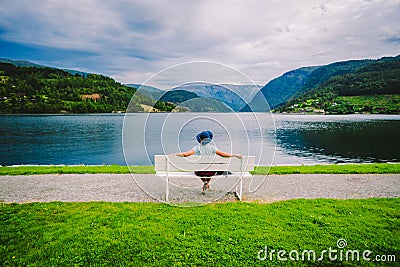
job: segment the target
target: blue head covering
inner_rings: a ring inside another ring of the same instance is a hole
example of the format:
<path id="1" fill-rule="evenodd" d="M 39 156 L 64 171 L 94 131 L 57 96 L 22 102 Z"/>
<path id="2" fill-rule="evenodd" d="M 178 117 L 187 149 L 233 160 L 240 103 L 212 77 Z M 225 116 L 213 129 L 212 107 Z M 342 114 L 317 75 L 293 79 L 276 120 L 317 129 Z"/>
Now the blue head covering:
<path id="1" fill-rule="evenodd" d="M 206 144 L 210 143 L 213 137 L 213 135 L 211 131 L 203 131 L 198 134 L 197 134 L 196 138 L 198 142 L 205 145 Z"/>

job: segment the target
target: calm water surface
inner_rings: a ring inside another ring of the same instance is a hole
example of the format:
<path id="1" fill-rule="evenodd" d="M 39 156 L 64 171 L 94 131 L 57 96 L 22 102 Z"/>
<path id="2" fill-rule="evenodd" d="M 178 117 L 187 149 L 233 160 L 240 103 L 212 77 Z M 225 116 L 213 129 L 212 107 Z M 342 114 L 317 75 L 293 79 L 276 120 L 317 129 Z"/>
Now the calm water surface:
<path id="1" fill-rule="evenodd" d="M 264 148 L 273 151 L 276 147 L 273 165 L 351 162 L 400 162 L 400 144 L 399 140 L 400 124 L 400 115 L 349 115 L 337 116 L 315 115 L 278 115 L 273 115 L 274 121 L 263 125 Z M 113 164 L 126 165 L 122 144 L 122 129 L 124 122 L 124 114 L 95 114 L 91 115 L 0 115 L 0 165 L 39 164 Z M 179 145 L 182 150 L 190 149 L 196 143 L 193 139 L 193 132 L 189 130 L 181 132 L 182 136 Z M 247 133 L 232 135 L 237 139 L 251 145 L 261 137 L 253 134 L 254 129 L 248 129 Z M 162 153 L 162 149 L 158 142 L 147 143 L 150 160 L 153 154 Z M 218 146 L 225 150 L 230 148 L 229 139 L 221 132 Z M 138 165 L 149 164 L 147 155 L 140 155 L 132 162 Z M 175 134 L 171 127 L 161 134 L 167 136 Z M 160 129 L 152 129 L 147 135 L 160 135 Z M 162 120 L 166 114 L 153 114 L 154 118 Z M 223 121 L 229 121 L 229 114 L 220 114 Z M 244 121 L 249 114 L 243 113 L 239 115 Z M 259 148 L 251 147 L 249 153 L 253 153 Z M 138 114 L 139 117 L 147 114 Z M 187 114 L 181 116 L 191 116 Z"/>

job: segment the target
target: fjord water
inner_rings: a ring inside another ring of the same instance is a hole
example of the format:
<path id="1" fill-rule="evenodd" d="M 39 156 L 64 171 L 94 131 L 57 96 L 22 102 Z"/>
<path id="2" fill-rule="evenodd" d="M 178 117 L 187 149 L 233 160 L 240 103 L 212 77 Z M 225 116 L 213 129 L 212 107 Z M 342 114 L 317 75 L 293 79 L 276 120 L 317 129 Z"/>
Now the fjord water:
<path id="1" fill-rule="evenodd" d="M 264 125 L 262 136 L 263 148 L 275 152 L 272 164 L 277 165 L 306 164 L 349 162 L 400 162 L 400 144 L 399 140 L 400 124 L 400 115 L 394 115 L 289 115 L 273 114 L 273 121 Z M 0 165 L 37 164 L 41 165 L 54 164 L 64 164 L 68 165 L 79 164 L 95 165 L 108 164 L 126 165 L 123 151 L 122 136 L 124 121 L 124 114 L 92 114 L 88 115 L 0 115 Z M 148 165 L 154 154 L 162 153 L 163 149 L 158 142 L 146 143 L 148 155 L 139 154 L 131 164 L 142 165 Z M 248 132 L 240 136 L 233 134 L 236 138 L 242 138 L 244 144 L 250 144 L 250 154 L 258 149 L 251 144 L 256 144 L 260 136 L 252 133 L 257 129 L 248 129 Z M 180 150 L 186 150 L 197 144 L 193 133 L 189 131 L 181 131 L 182 146 Z M 223 150 L 236 150 L 230 147 L 229 138 L 216 138 L 216 143 Z M 230 122 L 229 116 L 239 116 L 244 122 L 251 113 L 229 114 L 220 114 L 222 122 Z M 160 128 L 153 131 L 146 131 L 146 135 L 160 135 Z M 167 133 L 171 127 L 163 130 L 163 135 L 167 137 L 176 133 Z M 162 120 L 167 114 L 151 114 Z M 147 114 L 134 114 L 144 118 Z M 178 116 L 191 116 L 186 113 L 182 113 Z"/>

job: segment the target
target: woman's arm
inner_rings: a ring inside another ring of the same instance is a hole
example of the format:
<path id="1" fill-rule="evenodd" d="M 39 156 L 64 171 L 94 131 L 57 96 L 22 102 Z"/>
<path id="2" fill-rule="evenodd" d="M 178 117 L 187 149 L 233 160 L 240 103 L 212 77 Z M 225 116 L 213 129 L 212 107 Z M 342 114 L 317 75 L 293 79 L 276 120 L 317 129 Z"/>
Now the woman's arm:
<path id="1" fill-rule="evenodd" d="M 178 153 L 169 154 L 171 155 L 169 156 L 174 156 L 187 157 L 195 154 L 195 152 L 193 149 L 186 152 Z"/>
<path id="2" fill-rule="evenodd" d="M 216 154 L 222 157 L 233 157 L 242 158 L 242 155 L 240 154 L 234 154 L 228 153 L 218 150 L 217 149 Z"/>

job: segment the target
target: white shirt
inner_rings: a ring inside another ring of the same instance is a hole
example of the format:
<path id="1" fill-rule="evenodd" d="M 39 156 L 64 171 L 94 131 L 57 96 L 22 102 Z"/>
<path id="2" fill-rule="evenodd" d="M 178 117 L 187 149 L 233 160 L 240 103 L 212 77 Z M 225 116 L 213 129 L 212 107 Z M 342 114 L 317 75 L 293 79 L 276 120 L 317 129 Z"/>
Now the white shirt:
<path id="1" fill-rule="evenodd" d="M 194 147 L 193 150 L 195 151 L 195 155 L 198 156 L 212 156 L 216 154 L 217 149 L 215 145 L 211 143 L 210 143 L 203 145 L 204 144 L 200 144 Z"/>

